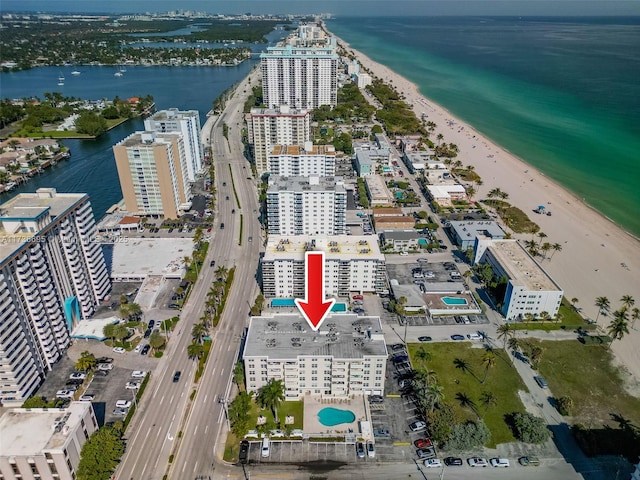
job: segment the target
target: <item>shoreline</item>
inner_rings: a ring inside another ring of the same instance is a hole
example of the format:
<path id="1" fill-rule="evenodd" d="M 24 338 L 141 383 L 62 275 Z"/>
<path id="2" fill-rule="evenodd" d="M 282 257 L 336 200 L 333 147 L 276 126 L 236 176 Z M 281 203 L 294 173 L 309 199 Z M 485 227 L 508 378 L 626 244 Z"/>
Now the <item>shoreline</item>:
<path id="1" fill-rule="evenodd" d="M 436 122 L 437 127 L 430 137 L 434 140 L 438 134 L 442 134 L 446 143 L 456 143 L 459 148 L 458 159 L 466 165 L 473 165 L 484 183 L 476 187 L 476 201 L 485 198 L 489 190 L 498 187 L 509 194 L 508 202 L 524 211 L 547 236 L 544 241 L 561 245 L 562 249 L 554 253 L 553 258 L 544 260 L 536 258 L 537 263 L 562 287 L 566 299 L 578 298 L 577 307 L 585 318 L 598 319 L 597 323 L 605 333 L 612 314 L 599 314 L 594 302 L 597 297 L 606 296 L 611 303 L 611 312 L 620 308 L 622 295 L 631 295 L 640 302 L 640 238 L 616 223 L 570 190 L 487 137 L 476 129 L 421 93 L 417 85 L 384 65 L 373 60 L 336 35 L 337 43 L 347 52 L 352 53 L 360 64 L 374 75 L 394 87 L 419 118 L 426 112 L 428 121 Z M 629 333 L 622 340 L 613 342 L 612 349 L 619 361 L 640 381 L 640 322 L 632 330 L 630 318 Z M 533 215 L 536 205 L 547 205 L 553 216 Z M 513 238 L 528 240 L 535 238 L 528 234 L 513 234 Z"/>

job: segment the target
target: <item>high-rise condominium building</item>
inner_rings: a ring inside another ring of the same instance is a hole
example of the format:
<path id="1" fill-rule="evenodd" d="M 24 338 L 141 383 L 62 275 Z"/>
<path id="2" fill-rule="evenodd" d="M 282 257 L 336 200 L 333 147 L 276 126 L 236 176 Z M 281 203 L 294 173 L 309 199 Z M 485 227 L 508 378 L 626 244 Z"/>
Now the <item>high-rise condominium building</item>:
<path id="1" fill-rule="evenodd" d="M 267 193 L 267 209 L 268 231 L 269 235 L 339 235 L 345 233 L 346 223 L 346 191 L 341 177 L 284 177 L 276 175 L 270 175 Z"/>
<path id="2" fill-rule="evenodd" d="M 98 423 L 93 410 L 91 402 L 72 402 L 69 406 L 63 409 L 32 408 L 28 409 L 18 408 L 10 409 L 0 417 L 0 430 L 4 439 L 0 444 L 0 477 L 4 480 L 74 480 L 77 476 L 81 449 L 88 439 L 98 428 Z"/>
<path id="3" fill-rule="evenodd" d="M 126 210 L 132 214 L 144 216 L 157 215 L 167 218 L 176 218 L 183 212 L 191 208 L 189 201 L 191 197 L 185 149 L 184 136 L 177 133 L 136 132 L 113 147 L 115 158 Z"/>
<path id="4" fill-rule="evenodd" d="M 284 105 L 274 109 L 255 108 L 247 115 L 248 137 L 254 148 L 254 157 L 257 170 L 260 176 L 268 171 L 268 155 L 275 145 L 302 145 L 311 140 L 310 118 L 312 113 L 308 110 L 296 110 Z"/>
<path id="5" fill-rule="evenodd" d="M 185 158 L 187 173 L 187 178 L 189 182 L 194 182 L 198 173 L 203 170 L 204 151 L 200 136 L 201 129 L 200 124 L 199 114 L 198 110 L 181 111 L 176 108 L 161 110 L 144 120 L 144 125 L 146 130 L 161 133 L 182 133 L 185 147 Z"/>
<path id="6" fill-rule="evenodd" d="M 314 145 L 310 142 L 306 142 L 303 147 L 299 146 L 277 145 L 273 147 L 271 152 L 268 156 L 268 170 L 272 175 L 291 176 L 333 176 L 335 173 L 335 148 L 331 145 Z"/>
<path id="7" fill-rule="evenodd" d="M 282 105 L 288 105 L 293 108 L 315 109 L 323 105 L 334 107 L 337 103 L 337 95 L 338 83 L 337 78 L 339 57 L 335 50 L 335 39 L 331 38 L 323 46 L 286 45 L 267 48 L 267 52 L 261 54 L 262 83 L 264 104 L 270 109 Z"/>
<path id="8" fill-rule="evenodd" d="M 88 196 L 84 194 L 60 194 L 54 189 L 40 188 L 33 194 L 19 194 L 0 206 L 0 402 L 4 404 L 18 402 L 31 395 L 42 382 L 46 374 L 61 357 L 70 343 L 70 333 L 79 321 L 91 316 L 100 302 L 110 292 L 110 283 L 101 246 L 94 240 L 95 222 Z"/>
<path id="9" fill-rule="evenodd" d="M 306 298 L 305 253 L 309 251 L 324 251 L 325 293 L 329 296 L 348 296 L 352 292 L 381 292 L 387 289 L 386 279 L 385 256 L 380 252 L 376 236 L 357 236 L 345 235 L 323 236 L 309 236 L 305 235 L 289 236 L 269 235 L 265 253 L 261 261 L 263 292 L 266 297 L 289 298 Z"/>

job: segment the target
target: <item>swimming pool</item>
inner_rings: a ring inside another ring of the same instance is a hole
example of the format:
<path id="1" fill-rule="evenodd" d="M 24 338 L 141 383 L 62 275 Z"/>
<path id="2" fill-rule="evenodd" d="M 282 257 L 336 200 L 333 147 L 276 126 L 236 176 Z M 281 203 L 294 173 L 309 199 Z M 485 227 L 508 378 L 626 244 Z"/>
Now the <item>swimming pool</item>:
<path id="1" fill-rule="evenodd" d="M 355 415 L 352 411 L 348 410 L 339 409 L 328 407 L 329 408 L 324 408 L 318 412 L 318 419 L 321 424 L 325 426 L 335 426 L 341 424 L 348 423 L 352 423 L 355 419 Z"/>
<path id="2" fill-rule="evenodd" d="M 447 305 L 467 305 L 468 303 L 466 299 L 457 297 L 441 297 L 442 302 Z"/>

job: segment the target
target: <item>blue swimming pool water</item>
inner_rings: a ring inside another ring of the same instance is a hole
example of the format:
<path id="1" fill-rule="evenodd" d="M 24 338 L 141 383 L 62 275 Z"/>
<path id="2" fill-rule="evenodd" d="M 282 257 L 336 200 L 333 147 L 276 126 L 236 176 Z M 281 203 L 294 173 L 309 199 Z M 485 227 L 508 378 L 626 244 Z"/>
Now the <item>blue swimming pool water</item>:
<path id="1" fill-rule="evenodd" d="M 417 240 L 420 245 L 427 245 L 428 243 L 426 239 L 422 238 L 421 238 Z"/>
<path id="2" fill-rule="evenodd" d="M 347 309 L 346 304 L 342 303 L 335 303 L 331 310 L 333 312 L 346 312 Z"/>
<path id="3" fill-rule="evenodd" d="M 339 409 L 328 407 L 329 408 L 324 408 L 318 412 L 318 419 L 321 424 L 325 426 L 335 426 L 341 424 L 348 423 L 352 423 L 355 419 L 355 415 L 352 411 Z"/>
<path id="4" fill-rule="evenodd" d="M 457 297 L 441 297 L 441 300 L 447 305 L 467 305 L 468 303 L 466 299 Z"/>

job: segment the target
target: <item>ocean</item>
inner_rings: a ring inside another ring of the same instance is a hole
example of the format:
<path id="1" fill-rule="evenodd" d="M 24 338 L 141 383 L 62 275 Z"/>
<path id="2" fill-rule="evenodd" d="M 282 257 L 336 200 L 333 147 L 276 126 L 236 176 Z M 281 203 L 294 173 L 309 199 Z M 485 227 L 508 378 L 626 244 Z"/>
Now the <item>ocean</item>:
<path id="1" fill-rule="evenodd" d="M 577 196 L 634 235 L 640 235 L 640 18 L 445 17 L 419 18 L 411 17 L 342 17 L 326 21 L 329 30 L 374 60 L 387 66 L 416 84 L 422 93 L 474 127 L 488 137 L 573 192 Z"/>

